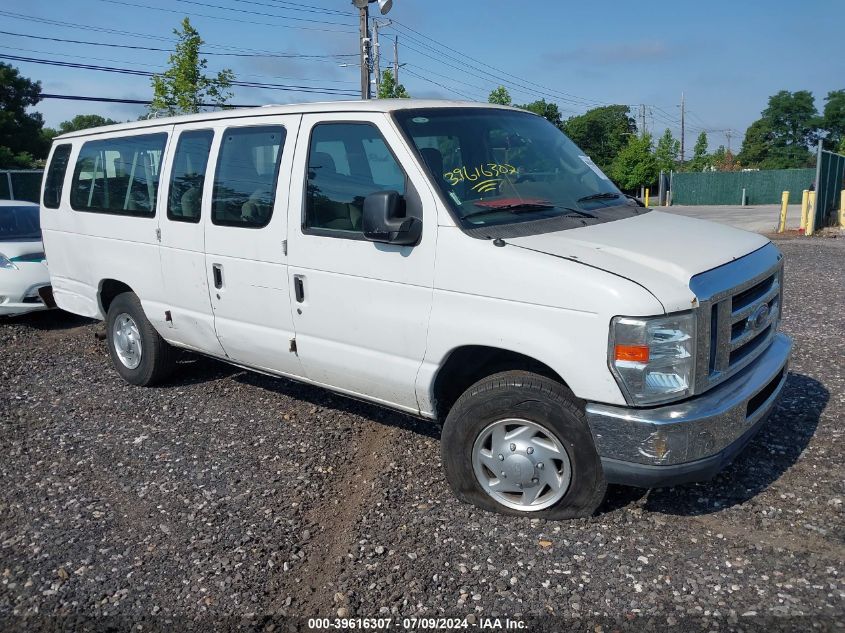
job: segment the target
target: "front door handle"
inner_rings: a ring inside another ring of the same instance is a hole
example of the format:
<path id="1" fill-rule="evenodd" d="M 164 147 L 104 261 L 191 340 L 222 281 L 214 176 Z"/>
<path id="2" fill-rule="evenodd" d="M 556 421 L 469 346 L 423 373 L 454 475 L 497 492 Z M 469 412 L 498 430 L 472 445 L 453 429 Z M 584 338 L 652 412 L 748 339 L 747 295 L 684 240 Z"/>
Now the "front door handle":
<path id="1" fill-rule="evenodd" d="M 294 275 L 294 288 L 296 301 L 299 303 L 303 303 L 304 299 L 304 281 L 302 275 Z"/>
<path id="2" fill-rule="evenodd" d="M 223 273 L 221 264 L 213 264 L 212 268 L 213 270 L 214 285 L 216 289 L 221 289 L 223 285 Z"/>

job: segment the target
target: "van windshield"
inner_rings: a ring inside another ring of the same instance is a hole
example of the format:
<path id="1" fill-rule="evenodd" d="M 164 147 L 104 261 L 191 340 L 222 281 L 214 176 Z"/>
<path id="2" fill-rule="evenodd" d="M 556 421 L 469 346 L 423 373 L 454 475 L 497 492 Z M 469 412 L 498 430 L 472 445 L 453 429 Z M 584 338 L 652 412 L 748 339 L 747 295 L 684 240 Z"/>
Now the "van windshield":
<path id="1" fill-rule="evenodd" d="M 0 206 L 0 241 L 41 240 L 38 206 L 5 206 Z"/>
<path id="2" fill-rule="evenodd" d="M 547 232 L 611 221 L 643 213 L 647 211 L 620 191 L 583 151 L 550 122 L 531 113 L 493 108 L 431 108 L 400 110 L 393 113 L 399 125 L 418 151 L 433 180 L 465 229 L 498 229 L 479 231 L 485 235 L 507 234 L 507 226 L 518 224 L 521 232 Z"/>

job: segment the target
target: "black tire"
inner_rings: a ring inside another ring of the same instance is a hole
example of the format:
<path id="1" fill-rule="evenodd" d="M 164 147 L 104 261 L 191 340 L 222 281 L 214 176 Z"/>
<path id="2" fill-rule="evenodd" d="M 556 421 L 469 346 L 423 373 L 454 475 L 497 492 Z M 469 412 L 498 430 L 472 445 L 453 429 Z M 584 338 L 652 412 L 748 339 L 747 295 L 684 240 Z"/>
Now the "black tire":
<path id="1" fill-rule="evenodd" d="M 109 308 L 106 323 L 106 339 L 111 359 L 118 372 L 128 383 L 139 386 L 151 386 L 162 383 L 171 373 L 175 364 L 175 351 L 157 332 L 146 317 L 138 297 L 133 292 L 126 292 L 115 297 Z M 117 319 L 122 314 L 128 314 L 137 325 L 141 346 L 141 358 L 137 367 L 131 368 L 122 362 L 116 349 L 114 332 Z"/>
<path id="2" fill-rule="evenodd" d="M 441 457 L 446 477 L 455 494 L 460 500 L 484 509 L 506 514 L 557 520 L 591 516 L 604 499 L 607 486 L 603 471 L 583 409 L 583 404 L 563 385 L 551 379 L 526 371 L 508 371 L 489 376 L 472 385 L 452 407 L 444 423 L 441 441 Z M 520 510 L 505 506 L 484 490 L 475 474 L 472 463 L 473 444 L 485 428 L 494 422 L 511 417 L 524 419 L 540 425 L 555 435 L 567 452 L 571 467 L 571 481 L 565 493 L 555 504 L 540 510 Z"/>

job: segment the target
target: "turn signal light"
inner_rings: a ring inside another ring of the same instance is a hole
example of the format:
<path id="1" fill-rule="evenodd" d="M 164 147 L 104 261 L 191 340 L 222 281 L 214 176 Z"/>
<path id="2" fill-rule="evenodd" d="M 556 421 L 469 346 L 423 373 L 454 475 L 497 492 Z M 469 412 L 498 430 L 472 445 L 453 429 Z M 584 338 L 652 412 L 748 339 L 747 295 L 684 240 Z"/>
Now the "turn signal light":
<path id="1" fill-rule="evenodd" d="M 649 347 L 642 345 L 615 345 L 615 360 L 620 361 L 625 361 L 645 363 L 649 362 Z"/>

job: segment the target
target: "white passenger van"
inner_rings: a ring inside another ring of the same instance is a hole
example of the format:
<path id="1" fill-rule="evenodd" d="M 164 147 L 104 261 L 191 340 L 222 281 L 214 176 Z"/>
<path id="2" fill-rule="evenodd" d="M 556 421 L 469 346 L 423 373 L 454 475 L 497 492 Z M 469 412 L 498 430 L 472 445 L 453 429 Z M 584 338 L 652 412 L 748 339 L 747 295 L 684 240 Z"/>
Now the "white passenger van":
<path id="1" fill-rule="evenodd" d="M 134 385 L 153 385 L 169 377 L 175 348 L 190 350 L 261 372 L 300 380 L 443 423 L 442 459 L 447 479 L 460 499 L 494 511 L 554 518 L 584 516 L 598 508 L 608 482 L 650 487 L 707 479 L 728 464 L 766 420 L 786 380 L 791 340 L 777 331 L 781 315 L 782 254 L 763 236 L 644 208 L 624 195 L 559 129 L 532 113 L 506 107 L 444 101 L 378 100 L 264 107 L 143 121 L 65 134 L 54 140 L 43 194 L 41 222 L 55 300 L 64 310 L 107 321 L 107 343 L 117 372 Z"/>

